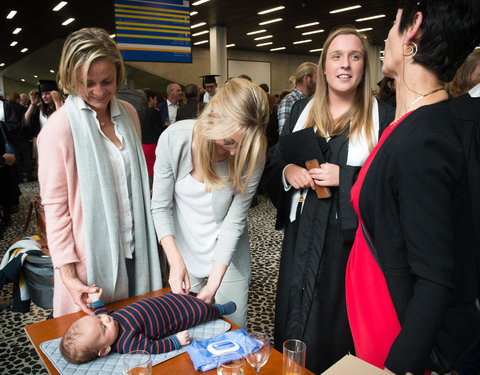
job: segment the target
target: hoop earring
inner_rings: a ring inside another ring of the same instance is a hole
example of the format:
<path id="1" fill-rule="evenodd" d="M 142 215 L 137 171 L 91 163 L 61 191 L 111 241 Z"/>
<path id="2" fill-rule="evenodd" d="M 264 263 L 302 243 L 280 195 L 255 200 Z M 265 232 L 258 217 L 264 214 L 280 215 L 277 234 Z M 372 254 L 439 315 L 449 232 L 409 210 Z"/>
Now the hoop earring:
<path id="1" fill-rule="evenodd" d="M 415 42 L 412 42 L 408 45 L 404 44 L 406 53 L 402 53 L 403 56 L 408 57 L 412 57 L 412 58 L 416 55 L 418 51 L 418 47 Z"/>

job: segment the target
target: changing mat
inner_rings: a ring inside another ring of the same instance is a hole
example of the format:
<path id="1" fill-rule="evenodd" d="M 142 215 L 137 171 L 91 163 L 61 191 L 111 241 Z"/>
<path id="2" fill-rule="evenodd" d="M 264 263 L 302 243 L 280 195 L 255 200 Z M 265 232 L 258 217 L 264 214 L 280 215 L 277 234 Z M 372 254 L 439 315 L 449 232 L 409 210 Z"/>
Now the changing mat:
<path id="1" fill-rule="evenodd" d="M 87 363 L 79 365 L 71 364 L 64 359 L 61 354 L 59 348 L 60 338 L 49 341 L 46 341 L 40 344 L 40 348 L 52 363 L 60 374 L 65 375 L 95 375 L 101 373 L 116 374 L 123 375 L 123 365 L 122 361 L 124 355 L 116 353 L 112 353 L 108 355 Z M 189 329 L 189 334 L 192 341 L 207 339 L 224 333 L 230 329 L 231 325 L 224 321 L 220 320 L 210 321 Z M 186 345 L 177 350 L 166 353 L 152 355 L 152 365 L 154 366 L 185 352 Z"/>

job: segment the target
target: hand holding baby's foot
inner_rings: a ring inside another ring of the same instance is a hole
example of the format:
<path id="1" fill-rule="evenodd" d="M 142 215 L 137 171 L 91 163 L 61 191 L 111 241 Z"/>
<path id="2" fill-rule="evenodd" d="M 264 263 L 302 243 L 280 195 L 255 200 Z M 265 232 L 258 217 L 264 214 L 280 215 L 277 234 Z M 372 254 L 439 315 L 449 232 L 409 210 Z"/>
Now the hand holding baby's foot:
<path id="1" fill-rule="evenodd" d="M 188 345 L 191 343 L 190 337 L 187 329 L 184 331 L 180 332 L 177 334 L 177 338 L 179 341 L 181 345 L 181 346 Z"/>

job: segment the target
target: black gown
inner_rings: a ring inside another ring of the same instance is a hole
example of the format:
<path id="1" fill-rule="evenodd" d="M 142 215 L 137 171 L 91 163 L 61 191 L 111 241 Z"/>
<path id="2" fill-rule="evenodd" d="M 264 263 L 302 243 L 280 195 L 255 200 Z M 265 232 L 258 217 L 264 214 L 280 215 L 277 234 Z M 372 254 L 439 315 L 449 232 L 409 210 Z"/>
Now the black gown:
<path id="1" fill-rule="evenodd" d="M 285 193 L 281 181 L 281 172 L 287 163 L 283 159 L 281 146 L 277 145 L 272 152 L 272 159 L 264 174 L 264 184 L 269 195 L 277 206 L 277 229 L 285 228 L 276 298 L 274 344 L 275 348 L 281 351 L 283 342 L 287 339 L 294 338 L 304 341 L 307 345 L 306 368 L 316 373 L 321 373 L 349 352 L 354 354 L 354 346 L 348 323 L 345 298 L 345 271 L 357 224 L 355 213 L 350 203 L 350 190 L 357 177 L 360 167 L 346 165 L 348 154 L 348 131 L 330 139 L 328 143 L 322 138 L 318 137 L 325 161 L 340 166 L 340 186 L 330 188 L 332 198 L 318 199 L 314 191 L 309 191 L 300 218 L 293 222 L 289 220 L 290 203 L 294 188 Z M 282 137 L 291 132 L 301 112 L 309 101 L 302 100 L 296 103 L 284 127 Z M 393 120 L 393 108 L 379 103 L 380 113 L 380 132 Z"/>

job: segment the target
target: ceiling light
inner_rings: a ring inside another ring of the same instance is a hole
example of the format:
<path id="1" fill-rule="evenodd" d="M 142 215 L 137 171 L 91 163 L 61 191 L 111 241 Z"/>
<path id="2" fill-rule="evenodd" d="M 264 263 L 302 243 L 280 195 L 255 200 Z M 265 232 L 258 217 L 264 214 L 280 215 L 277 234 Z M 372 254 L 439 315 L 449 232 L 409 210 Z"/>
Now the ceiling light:
<path id="1" fill-rule="evenodd" d="M 480 46 L 476 46 L 478 47 L 475 47 L 475 49 L 480 49 Z"/>
<path id="2" fill-rule="evenodd" d="M 233 44 L 227 44 L 226 47 L 227 48 L 233 47 L 237 44 L 231 43 Z"/>
<path id="3" fill-rule="evenodd" d="M 20 81 L 25 82 L 25 79 L 23 78 L 20 79 L 22 80 Z"/>
<path id="4" fill-rule="evenodd" d="M 197 36 L 209 33 L 209 30 L 205 30 L 192 34 L 192 36 Z"/>
<path id="5" fill-rule="evenodd" d="M 269 45 L 273 44 L 273 42 L 264 42 L 266 43 L 262 43 L 255 45 L 258 47 Z"/>
<path id="6" fill-rule="evenodd" d="M 308 51 L 310 52 L 320 52 L 324 49 L 323 48 L 319 48 L 317 49 L 312 49 Z"/>
<path id="7" fill-rule="evenodd" d="M 66 20 L 61 24 L 64 26 L 68 25 L 74 21 L 76 19 L 74 18 L 70 18 Z"/>
<path id="8" fill-rule="evenodd" d="M 370 31 L 374 29 L 372 27 L 368 27 L 369 28 L 358 29 L 355 31 L 359 32 L 361 32 Z"/>
<path id="9" fill-rule="evenodd" d="M 17 34 L 21 32 L 22 28 L 17 28 L 11 33 L 13 34 Z"/>
<path id="10" fill-rule="evenodd" d="M 21 53 L 24 53 L 28 51 L 28 48 L 23 48 L 21 51 Z"/>
<path id="11" fill-rule="evenodd" d="M 261 40 L 271 38 L 274 36 L 272 35 L 264 35 L 266 36 L 263 36 L 259 37 L 253 39 L 255 40 Z"/>
<path id="12" fill-rule="evenodd" d="M 319 30 L 315 30 L 302 33 L 302 35 L 308 35 L 320 33 L 324 32 L 324 29 L 317 29 Z"/>
<path id="13" fill-rule="evenodd" d="M 264 32 L 266 32 L 266 30 L 264 29 L 260 29 L 262 30 L 251 31 L 253 32 L 249 32 L 245 35 L 252 35 Z"/>
<path id="14" fill-rule="evenodd" d="M 206 25 L 206 22 L 201 22 L 193 25 L 191 25 L 191 29 L 192 29 Z"/>
<path id="15" fill-rule="evenodd" d="M 113 39 L 114 38 L 116 37 L 116 34 L 112 34 L 108 36 Z"/>
<path id="16" fill-rule="evenodd" d="M 18 42 L 16 41 L 14 41 L 9 45 L 13 47 L 14 46 L 18 44 Z"/>
<path id="17" fill-rule="evenodd" d="M 285 6 L 280 6 L 276 7 L 269 9 L 258 12 L 259 15 L 261 15 L 269 13 L 280 10 L 285 9 Z"/>
<path id="18" fill-rule="evenodd" d="M 355 5 L 353 6 L 352 6 L 344 8 L 333 10 L 328 13 L 333 14 L 347 11 L 356 9 L 361 8 L 361 5 Z"/>
<path id="19" fill-rule="evenodd" d="M 67 3 L 66 1 L 62 1 L 56 5 L 53 9 L 53 11 L 58 11 L 64 7 L 64 6 L 68 4 Z"/>
<path id="20" fill-rule="evenodd" d="M 282 21 L 284 20 L 281 18 L 275 18 L 277 19 L 272 19 L 267 21 L 261 22 L 260 21 L 259 25 L 264 25 L 277 22 Z"/>
<path id="21" fill-rule="evenodd" d="M 308 23 L 295 26 L 295 28 L 302 28 L 312 26 L 318 25 L 320 23 L 318 22 L 310 22 L 312 23 Z"/>
<path id="22" fill-rule="evenodd" d="M 191 13 L 190 11 L 190 16 L 193 16 L 198 14 L 198 12 L 196 11 L 192 11 Z"/>
<path id="23" fill-rule="evenodd" d="M 197 1 L 191 4 L 194 6 L 196 6 L 207 2 L 211 0 L 200 0 L 198 1 Z"/>
<path id="24" fill-rule="evenodd" d="M 354 20 L 357 22 L 361 22 L 369 20 L 377 19 L 386 17 L 386 15 L 385 14 L 382 14 L 378 15 L 368 17 L 362 18 L 361 18 Z"/>
<path id="25" fill-rule="evenodd" d="M 38 78 L 38 75 L 34 75 L 34 78 Z"/>
<path id="26" fill-rule="evenodd" d="M 198 45 L 207 43 L 210 41 L 206 40 L 202 40 L 202 41 L 195 42 L 194 45 Z"/>
<path id="27" fill-rule="evenodd" d="M 277 51 L 286 49 L 286 47 L 282 46 L 284 47 L 271 48 L 270 51 Z"/>
<path id="28" fill-rule="evenodd" d="M 300 44 L 307 43 L 313 41 L 310 39 L 306 39 L 308 40 L 302 40 L 293 42 L 293 44 Z"/>
<path id="29" fill-rule="evenodd" d="M 51 69 L 50 72 L 50 73 L 54 74 L 55 72 L 55 71 Z"/>
<path id="30" fill-rule="evenodd" d="M 17 11 L 13 10 L 11 10 L 8 14 L 6 18 L 8 19 L 12 19 L 17 13 Z"/>
<path id="31" fill-rule="evenodd" d="M 0 67 L 6 66 L 5 65 L 5 63 L 0 63 Z"/>

